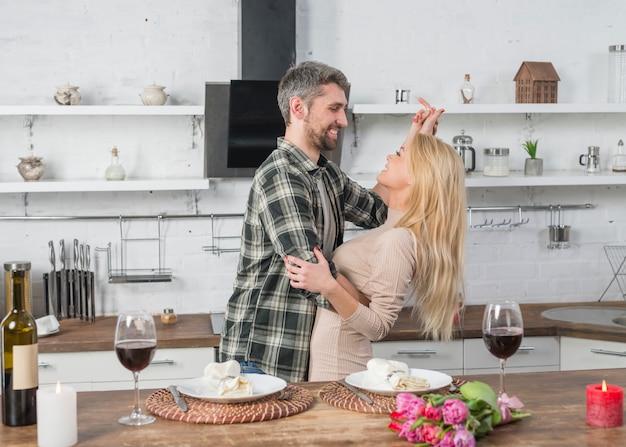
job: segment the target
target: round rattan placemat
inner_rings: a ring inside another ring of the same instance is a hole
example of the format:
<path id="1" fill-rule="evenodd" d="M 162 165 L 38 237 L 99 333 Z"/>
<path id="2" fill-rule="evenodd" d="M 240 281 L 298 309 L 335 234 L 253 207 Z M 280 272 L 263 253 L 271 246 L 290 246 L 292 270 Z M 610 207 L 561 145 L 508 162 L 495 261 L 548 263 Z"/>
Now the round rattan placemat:
<path id="1" fill-rule="evenodd" d="M 359 390 L 372 399 L 373 404 L 371 405 L 365 402 L 346 388 L 337 382 L 332 382 L 320 388 L 319 395 L 320 399 L 333 406 L 344 409 L 362 413 L 389 414 L 396 409 L 395 397 L 382 395 L 365 390 Z M 441 395 L 453 394 L 449 387 L 439 389 L 428 392 L 431 394 L 443 394 Z M 455 390 L 467 381 L 453 378 L 452 384 Z"/>
<path id="2" fill-rule="evenodd" d="M 188 412 L 182 412 L 177 406 L 171 393 L 166 389 L 162 389 L 155 392 L 147 398 L 146 405 L 147 410 L 156 415 L 166 419 L 199 424 L 232 424 L 263 421 L 287 417 L 304 411 L 309 408 L 313 400 L 312 394 L 306 389 L 293 385 L 288 385 L 283 391 L 254 401 L 241 403 L 213 403 L 190 397 L 184 396 L 188 408 Z"/>

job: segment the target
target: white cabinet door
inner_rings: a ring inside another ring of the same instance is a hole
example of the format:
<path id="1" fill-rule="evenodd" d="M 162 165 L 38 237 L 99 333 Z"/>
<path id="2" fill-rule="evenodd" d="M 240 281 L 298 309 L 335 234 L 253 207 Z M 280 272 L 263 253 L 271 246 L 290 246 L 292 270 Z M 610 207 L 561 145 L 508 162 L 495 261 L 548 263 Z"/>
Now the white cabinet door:
<path id="1" fill-rule="evenodd" d="M 463 374 L 463 340 L 454 340 L 450 342 L 440 342 L 424 340 L 414 341 L 384 341 L 372 343 L 373 353 L 373 357 L 400 361 L 406 363 L 412 368 L 435 370 L 451 375 L 459 375 Z"/>
<path id="2" fill-rule="evenodd" d="M 516 354 L 509 358 L 506 363 L 506 372 L 525 372 L 548 371 L 559 371 L 559 341 L 557 337 L 524 337 L 521 345 Z M 499 373 L 499 359 L 490 354 L 482 339 L 464 339 L 464 358 L 465 374 L 480 374 Z"/>
<path id="3" fill-rule="evenodd" d="M 561 370 L 582 370 L 593 369 L 622 368 L 626 368 L 626 343 L 568 337 L 561 337 Z"/>
<path id="4" fill-rule="evenodd" d="M 41 385 L 54 384 L 58 381 L 64 384 L 73 386 L 79 391 L 125 389 L 133 389 L 132 373 L 121 365 L 114 351 L 94 351 L 92 352 L 55 353 L 39 353 L 39 381 Z M 159 388 L 174 384 L 186 379 L 202 376 L 206 365 L 215 360 L 215 349 L 211 347 L 198 348 L 157 349 L 154 359 L 148 367 L 140 373 L 140 388 Z"/>
<path id="5" fill-rule="evenodd" d="M 214 347 L 200 348 L 158 349 L 150 365 L 140 373 L 139 383 L 141 388 L 159 388 L 174 384 L 186 379 L 203 376 L 205 366 L 214 361 Z M 133 389 L 132 373 L 121 365 L 114 351 L 93 352 L 94 373 L 93 371 L 93 390 Z"/>
<path id="6" fill-rule="evenodd" d="M 64 385 L 71 385 L 78 391 L 91 391 L 91 363 L 89 357 L 89 353 L 75 353 L 41 353 L 38 355 L 39 373 L 39 385 L 55 384 L 59 382 Z"/>

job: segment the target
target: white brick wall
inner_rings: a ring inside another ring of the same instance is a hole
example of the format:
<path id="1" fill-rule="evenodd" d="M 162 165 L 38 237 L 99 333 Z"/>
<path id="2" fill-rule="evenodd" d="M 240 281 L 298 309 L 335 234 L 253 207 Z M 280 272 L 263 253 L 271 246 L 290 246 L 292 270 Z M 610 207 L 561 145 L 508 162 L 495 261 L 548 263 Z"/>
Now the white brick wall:
<path id="1" fill-rule="evenodd" d="M 297 0 L 297 59 L 317 59 L 342 68 L 352 82 L 351 103 L 392 102 L 395 83 L 411 84 L 413 102 L 419 94 L 435 103 L 456 102 L 456 91 L 467 71 L 477 89 L 477 103 L 514 102 L 513 77 L 523 60 L 552 61 L 562 79 L 559 85 L 559 102 L 594 103 L 605 102 L 608 45 L 625 43 L 622 31 L 626 13 L 622 0 L 608 0 L 600 6 L 588 0 L 569 0 L 513 2 L 453 0 L 437 4 L 407 0 Z M 0 81 L 3 104 L 51 104 L 55 86 L 69 82 L 79 86 L 85 104 L 139 104 L 142 86 L 155 82 L 166 86 L 170 104 L 203 104 L 205 81 L 227 81 L 238 76 L 238 0 L 139 1 L 53 0 L 44 2 L 0 0 Z M 613 276 L 601 246 L 607 243 L 622 243 L 626 235 L 625 187 L 542 187 L 469 190 L 468 199 L 471 206 L 532 204 L 593 203 L 597 209 L 564 212 L 564 223 L 572 225 L 570 250 L 547 250 L 547 212 L 529 212 L 530 224 L 511 231 L 471 230 L 468 239 L 467 302 L 481 303 L 492 297 L 509 297 L 528 302 L 596 300 Z M 100 177 L 108 164 L 110 147 L 117 144 L 129 176 L 179 177 L 200 175 L 203 161 L 202 135 L 191 136 L 188 119 L 84 117 L 36 118 L 31 141 L 21 117 L 0 117 L 0 181 L 16 181 L 17 156 L 24 156 L 30 142 L 48 166 L 46 178 Z M 212 244 L 210 220 L 172 220 L 165 223 L 165 267 L 175 270 L 172 283 L 107 285 L 104 253 L 91 254 L 98 273 L 98 296 L 104 313 L 113 314 L 122 308 L 143 307 L 154 312 L 170 306 L 178 312 L 200 312 L 223 309 L 231 288 L 238 256 L 229 252 L 217 256 L 201 249 Z M 574 169 L 587 145 L 599 145 L 605 169 L 618 139 L 626 137 L 623 116 L 599 115 L 590 116 L 534 116 L 530 122 L 522 116 L 465 117 L 443 115 L 439 136 L 448 142 L 463 129 L 474 138 L 478 168 L 482 168 L 482 148 L 496 145 L 511 147 L 511 168 L 520 170 L 525 156 L 519 145 L 529 134 L 540 139 L 539 151 L 548 169 Z M 248 183 L 244 180 L 217 180 L 204 192 L 0 194 L 0 215 L 203 213 L 240 213 L 244 208 Z M 35 297 L 42 294 L 41 274 L 48 269 L 47 242 L 64 238 L 68 247 L 74 237 L 94 248 L 113 244 L 116 266 L 120 232 L 116 221 L 0 222 L 0 261 L 20 259 L 32 260 Z M 358 146 L 352 128 L 346 131 L 342 164 L 350 174 L 370 173 L 402 142 L 408 117 L 365 117 L 360 119 Z M 218 236 L 240 232 L 237 222 L 219 226 Z M 132 252 L 128 263 L 151 262 Z M 621 299 L 615 285 L 606 299 Z"/>

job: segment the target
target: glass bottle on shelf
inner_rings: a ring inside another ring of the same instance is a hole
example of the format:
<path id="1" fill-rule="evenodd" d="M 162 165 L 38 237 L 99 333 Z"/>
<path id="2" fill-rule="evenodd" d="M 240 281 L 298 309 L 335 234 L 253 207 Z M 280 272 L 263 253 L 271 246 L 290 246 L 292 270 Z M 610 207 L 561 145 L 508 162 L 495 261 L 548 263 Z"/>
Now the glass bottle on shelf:
<path id="1" fill-rule="evenodd" d="M 113 147 L 111 151 L 111 163 L 105 172 L 105 176 L 107 180 L 113 181 L 117 181 L 124 180 L 126 175 L 123 166 L 119 163 L 118 152 L 117 147 Z"/>
<path id="2" fill-rule="evenodd" d="M 474 100 L 475 93 L 475 89 L 473 85 L 470 81 L 470 74 L 465 74 L 465 82 L 461 85 L 460 90 L 459 102 L 462 104 L 472 104 Z"/>
<path id="3" fill-rule="evenodd" d="M 617 152 L 613 155 L 611 164 L 612 166 L 612 171 L 617 172 L 626 172 L 626 155 L 623 151 L 623 141 L 620 139 L 617 146 Z"/>

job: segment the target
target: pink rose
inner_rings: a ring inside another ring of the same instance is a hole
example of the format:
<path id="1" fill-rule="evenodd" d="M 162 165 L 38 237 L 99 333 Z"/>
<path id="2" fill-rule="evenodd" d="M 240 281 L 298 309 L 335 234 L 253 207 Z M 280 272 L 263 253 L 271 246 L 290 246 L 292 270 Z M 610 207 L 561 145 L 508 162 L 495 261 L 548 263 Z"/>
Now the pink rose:
<path id="1" fill-rule="evenodd" d="M 421 435 L 423 439 L 423 441 L 432 445 L 436 445 L 439 443 L 442 430 L 438 425 L 424 424 L 422 427 Z"/>
<path id="2" fill-rule="evenodd" d="M 407 418 L 414 418 L 417 416 L 419 409 L 425 405 L 425 401 L 421 398 L 411 393 L 400 393 L 396 395 L 396 400 L 397 412 L 402 414 Z"/>
<path id="3" fill-rule="evenodd" d="M 468 431 L 463 428 L 459 428 L 456 432 L 454 436 L 454 447 L 475 447 L 476 441 L 472 433 Z"/>
<path id="4" fill-rule="evenodd" d="M 430 405 L 428 405 L 422 408 L 421 407 L 420 414 L 421 414 L 427 418 L 434 421 L 440 421 L 442 417 L 442 411 L 440 407 L 434 407 Z"/>
<path id="5" fill-rule="evenodd" d="M 442 408 L 442 412 L 444 423 L 451 425 L 459 424 L 465 421 L 469 415 L 469 411 L 467 405 L 462 401 L 458 399 L 447 399 L 444 403 Z"/>

